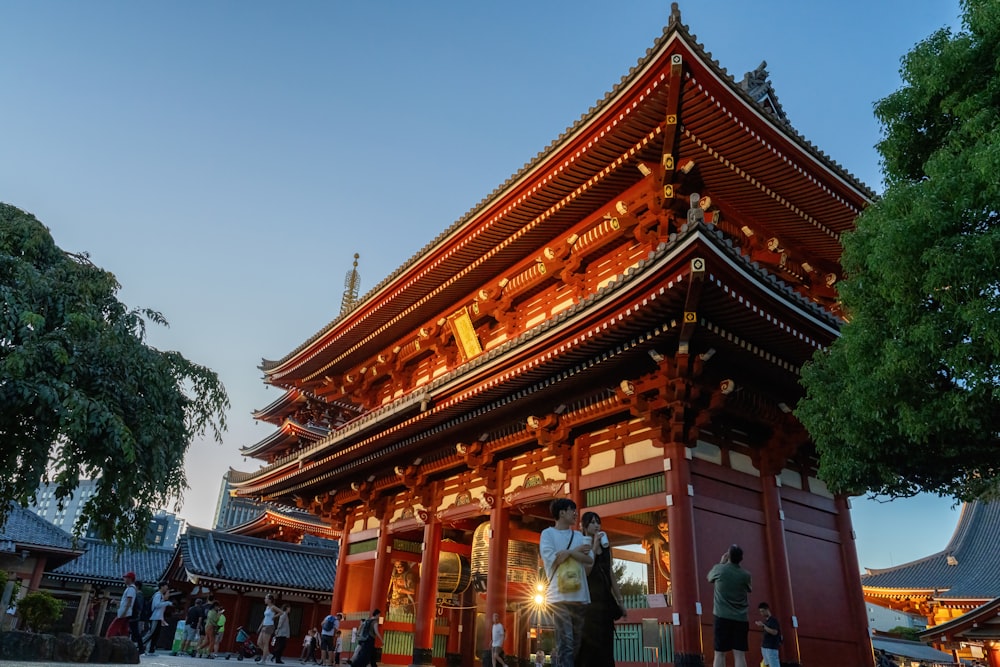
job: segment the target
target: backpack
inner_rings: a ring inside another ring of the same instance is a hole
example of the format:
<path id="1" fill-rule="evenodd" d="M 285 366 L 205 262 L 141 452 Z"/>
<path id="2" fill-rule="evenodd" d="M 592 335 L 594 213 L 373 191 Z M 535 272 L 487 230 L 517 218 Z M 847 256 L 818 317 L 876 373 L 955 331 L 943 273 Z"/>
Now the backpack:
<path id="1" fill-rule="evenodd" d="M 357 641 L 360 642 L 366 641 L 372 637 L 371 626 L 373 619 L 369 618 L 364 621 L 360 627 L 357 637 Z"/>
<path id="2" fill-rule="evenodd" d="M 332 615 L 328 615 L 324 620 L 322 624 L 322 629 L 324 632 L 331 633 L 336 630 L 336 618 Z"/>
<path id="3" fill-rule="evenodd" d="M 135 596 L 131 611 L 131 619 L 136 620 L 142 620 L 141 616 L 144 606 L 145 598 L 140 588 L 135 587 Z"/>
<path id="4" fill-rule="evenodd" d="M 142 621 L 147 622 L 151 620 L 152 610 L 152 598 L 146 598 L 142 605 L 139 620 Z M 139 601 L 143 599 L 142 593 L 139 593 L 139 597 L 137 597 L 136 604 L 139 604 Z"/>

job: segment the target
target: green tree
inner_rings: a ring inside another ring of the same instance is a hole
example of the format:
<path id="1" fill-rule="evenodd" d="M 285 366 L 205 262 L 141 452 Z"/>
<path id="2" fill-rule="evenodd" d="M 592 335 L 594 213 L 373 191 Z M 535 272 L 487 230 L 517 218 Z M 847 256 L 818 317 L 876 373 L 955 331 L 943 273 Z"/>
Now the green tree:
<path id="1" fill-rule="evenodd" d="M 901 61 L 902 87 L 874 106 L 884 134 L 879 146 L 887 190 L 859 219 L 856 230 L 844 237 L 843 263 L 846 279 L 837 285 L 849 320 L 836 342 L 804 368 L 802 380 L 807 392 L 796 411 L 821 453 L 821 476 L 834 491 L 903 497 L 926 491 L 965 500 L 989 496 L 997 490 L 1000 468 L 1000 190 L 1000 3 L 995 0 L 962 0 L 963 28 L 955 34 L 944 28 L 915 46 Z"/>
<path id="2" fill-rule="evenodd" d="M 73 255 L 58 248 L 47 229 L 33 216 L 7 204 L 0 204 L 0 465 L 0 527 L 7 518 L 12 500 L 26 506 L 32 500 L 41 481 L 53 482 L 57 503 L 72 496 L 80 478 L 98 479 L 96 494 L 87 500 L 75 529 L 78 533 L 89 524 L 101 537 L 123 546 L 141 546 L 153 510 L 181 496 L 187 485 L 182 462 L 193 439 L 209 432 L 220 442 L 229 398 L 216 374 L 173 351 L 160 351 L 145 343 L 146 321 L 167 325 L 160 312 L 129 309 L 116 298 L 120 286 L 112 274 L 93 265 L 85 255 Z"/>
<path id="3" fill-rule="evenodd" d="M 906 626 L 897 626 L 885 632 L 885 634 L 909 641 L 919 641 L 919 636 L 918 631 L 914 628 Z"/>
<path id="4" fill-rule="evenodd" d="M 622 595 L 627 597 L 641 595 L 645 595 L 648 590 L 646 583 L 639 578 L 631 575 L 627 576 L 626 565 L 625 561 L 614 561 L 612 568 L 612 573 L 619 585 Z"/>
<path id="5" fill-rule="evenodd" d="M 56 599 L 49 593 L 43 591 L 29 593 L 19 600 L 16 607 L 18 616 L 28 629 L 36 633 L 47 632 L 60 618 L 65 606 L 64 602 Z"/>

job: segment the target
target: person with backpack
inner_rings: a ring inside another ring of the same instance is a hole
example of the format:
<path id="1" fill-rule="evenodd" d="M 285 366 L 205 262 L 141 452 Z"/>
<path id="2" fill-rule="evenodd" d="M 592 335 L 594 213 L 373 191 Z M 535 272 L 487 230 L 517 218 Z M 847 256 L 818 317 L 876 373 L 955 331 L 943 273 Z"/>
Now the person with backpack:
<path id="1" fill-rule="evenodd" d="M 135 576 L 134 572 L 129 572 L 122 576 L 126 587 L 120 599 L 116 616 L 109 626 L 106 632 L 106 637 L 129 636 L 130 632 L 130 620 L 136 599 Z"/>
<path id="2" fill-rule="evenodd" d="M 199 631 L 203 621 L 205 614 L 204 602 L 202 598 L 196 598 L 193 605 L 190 606 L 186 615 L 184 635 L 180 649 L 181 653 L 185 653 L 194 656 L 195 650 L 199 643 L 200 635 Z"/>
<path id="3" fill-rule="evenodd" d="M 347 663 L 355 667 L 367 667 L 375 664 L 375 645 L 376 639 L 381 642 L 382 638 L 379 629 L 379 618 L 381 611 L 376 608 L 371 613 L 370 617 L 364 620 L 358 630 L 357 639 L 358 645 L 354 655 Z"/>
<path id="4" fill-rule="evenodd" d="M 142 612 L 145 605 L 145 597 L 142 588 L 142 582 L 136 581 L 134 585 L 136 593 L 129 621 L 130 636 L 137 647 L 139 654 L 142 655 L 145 651 L 144 629 L 142 619 Z"/>
<path id="5" fill-rule="evenodd" d="M 196 650 L 196 656 L 201 657 L 210 658 L 214 657 L 212 653 L 214 649 L 216 632 L 218 628 L 219 606 L 217 602 L 213 600 L 206 607 L 206 611 L 204 619 L 203 636 L 201 641 Z"/>
<path id="6" fill-rule="evenodd" d="M 162 626 L 166 624 L 164 616 L 167 607 L 173 604 L 169 598 L 169 586 L 167 582 L 160 582 L 158 590 L 146 604 L 142 613 L 143 620 L 147 621 L 152 625 L 149 634 L 147 655 L 154 655 L 157 647 Z"/>
<path id="7" fill-rule="evenodd" d="M 764 620 L 756 620 L 756 626 L 761 628 L 764 633 L 762 644 L 762 662 L 769 667 L 780 667 L 779 650 L 782 639 L 779 623 L 773 615 L 767 602 L 761 602 L 758 606 L 759 613 Z"/>
<path id="8" fill-rule="evenodd" d="M 344 615 L 338 612 L 337 614 L 331 614 L 326 616 L 321 625 L 321 629 L 319 638 L 321 653 L 321 662 L 324 666 L 333 664 L 332 655 L 334 651 L 334 639 Z"/>

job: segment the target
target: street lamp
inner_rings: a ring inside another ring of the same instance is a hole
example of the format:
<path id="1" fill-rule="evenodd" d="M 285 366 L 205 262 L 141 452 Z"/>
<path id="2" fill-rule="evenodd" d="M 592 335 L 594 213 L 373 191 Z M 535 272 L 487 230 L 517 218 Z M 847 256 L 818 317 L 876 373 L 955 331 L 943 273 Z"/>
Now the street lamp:
<path id="1" fill-rule="evenodd" d="M 536 585 L 536 591 L 532 600 L 534 604 L 535 608 L 536 644 L 535 648 L 536 652 L 541 645 L 540 622 L 540 616 L 541 610 L 545 602 L 544 589 L 544 585 L 539 581 Z"/>

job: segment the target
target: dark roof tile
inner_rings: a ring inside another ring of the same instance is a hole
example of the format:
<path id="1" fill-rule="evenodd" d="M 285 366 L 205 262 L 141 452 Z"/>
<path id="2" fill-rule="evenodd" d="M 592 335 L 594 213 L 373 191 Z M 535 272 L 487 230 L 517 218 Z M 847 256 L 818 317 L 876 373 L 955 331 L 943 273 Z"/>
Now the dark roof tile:
<path id="1" fill-rule="evenodd" d="M 144 551 L 133 551 L 127 550 L 120 553 L 114 545 L 92 540 L 83 540 L 80 546 L 87 549 L 80 557 L 53 570 L 49 576 L 57 578 L 106 583 L 120 582 L 126 572 L 134 572 L 141 583 L 152 583 L 161 580 L 164 576 L 175 551 L 173 548 L 151 547 Z"/>
<path id="2" fill-rule="evenodd" d="M 331 594 L 336 571 L 339 544 L 335 543 L 330 547 L 305 546 L 278 541 L 236 535 L 192 527 L 181 538 L 179 547 L 186 571 L 202 580 L 243 583 L 256 586 L 319 592 L 325 594 Z"/>
<path id="3" fill-rule="evenodd" d="M 973 502 L 964 505 L 955 532 L 948 544 L 943 550 L 924 558 L 891 568 L 871 570 L 860 578 L 865 589 L 880 589 L 938 591 L 934 597 L 944 599 L 991 599 L 1000 596 L 1000 570 L 996 566 L 996 550 L 1000 540 L 1000 502 L 987 503 Z"/>
<path id="4" fill-rule="evenodd" d="M 0 544 L 7 543 L 18 545 L 54 548 L 68 550 L 74 550 L 74 539 L 70 534 L 28 510 L 12 503 L 6 523 L 0 529 Z"/>

